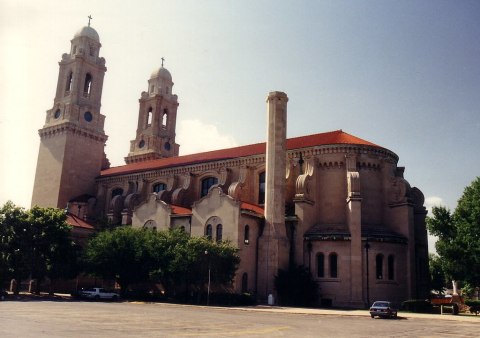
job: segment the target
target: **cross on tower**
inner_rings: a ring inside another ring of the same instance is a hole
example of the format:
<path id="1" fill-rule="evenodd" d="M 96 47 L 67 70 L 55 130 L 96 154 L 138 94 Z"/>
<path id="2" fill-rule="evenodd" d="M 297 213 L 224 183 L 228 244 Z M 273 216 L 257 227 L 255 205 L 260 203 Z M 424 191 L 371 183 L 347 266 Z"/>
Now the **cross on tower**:
<path id="1" fill-rule="evenodd" d="M 88 20 L 88 25 L 90 28 L 90 21 L 92 18 L 92 17 L 90 14 L 88 17 L 89 21 Z"/>
<path id="2" fill-rule="evenodd" d="M 161 60 L 162 60 L 161 67 L 163 68 L 165 58 L 164 60 L 164 57 L 162 57 Z"/>

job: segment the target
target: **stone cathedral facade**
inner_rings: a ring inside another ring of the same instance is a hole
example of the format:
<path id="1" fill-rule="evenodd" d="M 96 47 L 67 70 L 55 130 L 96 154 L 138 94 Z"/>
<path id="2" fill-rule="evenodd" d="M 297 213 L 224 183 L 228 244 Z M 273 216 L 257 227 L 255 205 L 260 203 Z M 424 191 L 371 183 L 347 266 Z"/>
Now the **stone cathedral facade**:
<path id="1" fill-rule="evenodd" d="M 106 71 L 105 60 L 99 54 L 101 46 L 98 33 L 88 25 L 77 32 L 71 42 L 70 51 L 62 56 L 53 107 L 47 111 L 45 125 L 38 131 L 41 139 L 32 201 L 32 205 L 66 208 L 77 218 L 90 222 L 100 217 L 107 217 L 116 224 L 161 230 L 179 227 L 194 236 L 206 236 L 214 240 L 230 240 L 239 250 L 241 261 L 233 285 L 234 292 L 251 292 L 264 302 L 274 292 L 273 282 L 279 268 L 285 269 L 292 263 L 307 267 L 318 284 L 321 297 L 318 304 L 351 307 L 364 307 L 374 300 L 385 299 L 397 302 L 428 296 L 428 255 L 424 197 L 419 189 L 411 186 L 404 177 L 404 168 L 397 166 L 399 157 L 390 150 L 340 130 L 286 139 L 287 94 L 280 92 L 270 92 L 267 98 L 268 127 L 267 142 L 183 156 L 178 155 L 180 147 L 175 141 L 178 100 L 170 72 L 162 66 L 151 73 L 146 90 L 140 94 L 137 129 L 122 166 L 110 167 L 104 152 L 106 137 L 104 130 L 105 116 L 100 113 L 103 79 Z"/>

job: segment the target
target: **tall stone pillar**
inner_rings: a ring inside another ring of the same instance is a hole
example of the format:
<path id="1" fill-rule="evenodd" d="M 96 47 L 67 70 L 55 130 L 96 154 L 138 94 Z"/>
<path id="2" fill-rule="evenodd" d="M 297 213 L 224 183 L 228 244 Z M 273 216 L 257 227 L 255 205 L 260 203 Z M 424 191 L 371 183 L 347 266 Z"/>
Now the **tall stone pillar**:
<path id="1" fill-rule="evenodd" d="M 288 269 L 289 243 L 286 235 L 285 222 L 285 197 L 286 165 L 286 135 L 287 107 L 288 98 L 286 94 L 282 92 L 270 92 L 267 98 L 268 129 L 266 155 L 266 176 L 265 199 L 265 224 L 262 236 L 259 240 L 259 251 L 258 292 L 260 302 L 265 301 L 270 293 L 275 295 L 274 284 L 274 278 L 278 273 L 278 269 Z"/>
<path id="2" fill-rule="evenodd" d="M 364 305 L 363 296 L 363 276 L 362 253 L 361 215 L 361 205 L 360 178 L 356 166 L 356 157 L 352 155 L 346 155 L 348 195 L 347 198 L 347 222 L 351 237 L 350 246 L 351 257 L 350 268 L 350 285 L 351 293 L 350 302 L 351 306 L 355 306 L 360 307 Z M 368 303 L 368 299 L 364 301 Z"/>

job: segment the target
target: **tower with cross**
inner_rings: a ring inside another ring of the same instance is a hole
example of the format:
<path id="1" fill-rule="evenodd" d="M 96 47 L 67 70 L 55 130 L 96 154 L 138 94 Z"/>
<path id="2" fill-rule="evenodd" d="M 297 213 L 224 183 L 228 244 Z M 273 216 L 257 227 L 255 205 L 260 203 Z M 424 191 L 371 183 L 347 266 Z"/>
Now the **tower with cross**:
<path id="1" fill-rule="evenodd" d="M 64 208 L 72 197 L 95 194 L 95 179 L 100 173 L 101 169 L 107 166 L 107 162 L 104 149 L 107 138 L 104 131 L 105 116 L 100 113 L 103 82 L 106 70 L 104 58 L 99 56 L 101 46 L 98 34 L 90 25 L 82 28 L 77 32 L 71 42 L 70 52 L 63 54 L 59 66 L 59 74 L 53 106 L 47 111 L 45 124 L 39 131 L 41 141 L 38 157 L 32 201 L 32 206 L 53 207 Z"/>
<path id="2" fill-rule="evenodd" d="M 179 145 L 175 142 L 176 130 L 176 122 L 178 103 L 178 99 L 177 95 L 173 94 L 172 89 L 174 84 L 170 72 L 164 66 L 165 57 L 161 57 L 161 67 L 153 71 L 148 82 L 148 91 L 141 94 L 137 131 L 135 139 L 131 141 L 129 155 L 125 158 L 126 164 L 140 162 L 153 159 L 178 156 L 179 152 Z"/>

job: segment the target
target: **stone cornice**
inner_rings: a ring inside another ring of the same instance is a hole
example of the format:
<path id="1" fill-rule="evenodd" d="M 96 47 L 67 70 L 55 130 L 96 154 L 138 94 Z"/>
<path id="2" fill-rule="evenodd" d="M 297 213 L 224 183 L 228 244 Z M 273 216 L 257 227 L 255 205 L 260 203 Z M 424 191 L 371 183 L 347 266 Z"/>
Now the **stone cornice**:
<path id="1" fill-rule="evenodd" d="M 201 163 L 180 165 L 175 167 L 165 168 L 120 174 L 115 174 L 111 176 L 102 177 L 98 177 L 97 181 L 104 183 L 109 183 L 122 182 L 126 179 L 130 180 L 141 179 L 153 179 L 162 176 L 175 175 L 187 173 L 194 173 L 203 172 L 211 170 L 219 170 L 223 167 L 227 168 L 232 167 L 249 166 L 253 167 L 265 164 L 265 154 L 255 155 Z M 303 158 L 313 156 L 333 154 L 348 154 L 348 153 L 377 155 L 382 159 L 387 158 L 396 162 L 398 161 L 398 156 L 392 152 L 384 148 L 362 145 L 354 145 L 346 144 L 344 145 L 324 145 L 300 149 L 296 149 L 287 151 L 287 158 L 292 160 L 302 154 Z M 337 168 L 344 168 L 344 162 L 336 162 L 331 165 Z M 318 162 L 321 168 L 323 163 Z M 326 166 L 330 167 L 329 162 Z"/>
<path id="2" fill-rule="evenodd" d="M 82 136 L 100 142 L 105 143 L 108 138 L 108 136 L 102 133 L 88 129 L 82 128 L 75 124 L 70 122 L 65 122 L 67 123 L 62 123 L 42 128 L 38 131 L 41 139 L 44 139 L 65 133 L 70 133 Z"/>

